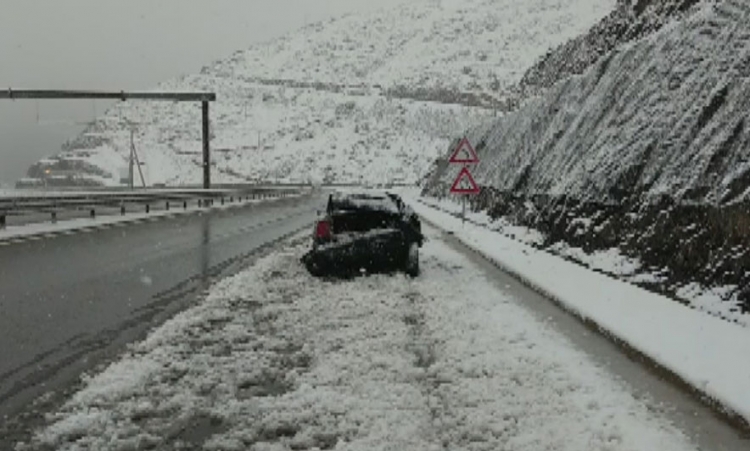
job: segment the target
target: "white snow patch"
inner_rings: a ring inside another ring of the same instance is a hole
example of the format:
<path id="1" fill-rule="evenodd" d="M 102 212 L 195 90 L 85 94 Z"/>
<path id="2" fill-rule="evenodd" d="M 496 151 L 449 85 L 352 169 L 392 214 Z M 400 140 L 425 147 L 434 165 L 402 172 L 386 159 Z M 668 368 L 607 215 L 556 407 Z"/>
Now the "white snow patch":
<path id="1" fill-rule="evenodd" d="M 732 285 L 710 288 L 705 287 L 700 284 L 694 282 L 678 288 L 676 295 L 680 298 L 690 301 L 690 305 L 698 309 L 719 317 L 726 319 L 733 320 L 745 326 L 750 328 L 750 315 L 741 314 L 740 306 L 741 302 L 737 296 L 737 286 Z"/>
<path id="2" fill-rule="evenodd" d="M 614 248 L 587 253 L 582 248 L 572 247 L 563 242 L 558 242 L 549 247 L 548 250 L 558 255 L 570 258 L 587 266 L 592 269 L 599 270 L 608 274 L 618 276 L 633 276 L 641 269 L 641 262 L 636 258 L 629 257 L 622 254 L 619 249 Z"/>
<path id="3" fill-rule="evenodd" d="M 486 211 L 474 212 L 470 211 L 467 205 L 466 220 L 474 224 L 485 226 L 502 234 L 513 239 L 532 245 L 540 246 L 544 243 L 545 237 L 542 233 L 534 229 L 528 227 L 516 225 L 511 223 L 504 217 L 493 219 L 488 215 Z M 451 198 L 436 199 L 429 197 L 424 197 L 417 200 L 415 196 L 418 196 L 418 191 L 411 189 L 401 190 L 406 193 L 417 201 L 459 217 L 462 213 L 462 205 L 458 202 Z"/>

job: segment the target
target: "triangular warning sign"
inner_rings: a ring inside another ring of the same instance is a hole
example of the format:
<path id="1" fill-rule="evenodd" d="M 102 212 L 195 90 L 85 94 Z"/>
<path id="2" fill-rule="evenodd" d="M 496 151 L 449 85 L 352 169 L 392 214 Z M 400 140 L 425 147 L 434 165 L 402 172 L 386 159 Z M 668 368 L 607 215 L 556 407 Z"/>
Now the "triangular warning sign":
<path id="1" fill-rule="evenodd" d="M 450 192 L 453 194 L 478 194 L 480 190 L 471 174 L 468 169 L 469 168 L 464 167 L 460 172 L 457 177 L 452 186 Z"/>
<path id="2" fill-rule="evenodd" d="M 463 138 L 457 146 L 449 160 L 449 163 L 469 164 L 478 163 L 479 159 L 477 153 L 469 142 L 468 138 Z"/>

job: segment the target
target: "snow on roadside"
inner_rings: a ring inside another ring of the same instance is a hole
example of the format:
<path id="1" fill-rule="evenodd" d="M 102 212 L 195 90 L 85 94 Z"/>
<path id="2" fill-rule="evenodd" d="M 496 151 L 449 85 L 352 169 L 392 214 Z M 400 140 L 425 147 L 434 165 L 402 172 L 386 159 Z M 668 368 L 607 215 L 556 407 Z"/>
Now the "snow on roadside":
<path id="1" fill-rule="evenodd" d="M 630 284 L 592 271 L 483 227 L 467 222 L 463 226 L 459 218 L 420 203 L 414 197 L 411 202 L 416 212 L 427 220 L 454 232 L 461 241 L 564 305 L 577 314 L 593 321 L 605 330 L 661 364 L 710 397 L 750 421 L 750 362 L 739 357 L 746 355 L 747 345 L 750 341 L 750 328 L 743 327 L 686 307 L 670 299 Z"/>
<path id="2" fill-rule="evenodd" d="M 573 247 L 561 241 L 545 248 L 545 251 L 570 259 L 589 268 L 634 284 L 659 284 L 665 282 L 664 270 L 644 267 L 638 258 L 624 255 L 617 247 L 588 253 L 581 248 Z M 690 283 L 676 288 L 674 295 L 694 308 L 716 317 L 750 328 L 750 316 L 742 312 L 737 286 L 730 285 L 710 288 L 697 283 Z M 495 220 L 489 217 L 485 211 L 477 212 L 467 212 L 467 221 L 500 233 L 504 236 L 538 248 L 543 245 L 545 238 L 542 233 L 534 229 L 512 224 L 506 219 L 501 217 Z M 463 207 L 453 199 L 438 199 L 425 197 L 418 200 L 423 204 L 454 215 L 460 215 Z M 415 190 L 405 190 L 406 195 L 416 200 L 419 195 Z M 580 218 L 578 223 L 582 224 L 588 220 Z"/>
<path id="3" fill-rule="evenodd" d="M 525 243 L 532 245 L 541 245 L 544 241 L 544 235 L 535 229 L 512 224 L 503 218 L 493 219 L 488 215 L 486 211 L 476 212 L 471 212 L 467 207 L 467 220 L 477 224 L 502 233 L 507 236 Z M 459 216 L 462 212 L 462 205 L 450 199 L 440 199 L 425 197 L 419 199 L 419 202 Z M 403 189 L 404 194 L 416 200 L 418 192 L 411 189 Z"/>
<path id="4" fill-rule="evenodd" d="M 208 450 L 284 450 L 288 449 L 395 450 L 471 449 L 476 450 L 693 450 L 686 438 L 612 377 L 493 284 L 464 257 L 447 247 L 433 230 L 426 228 L 430 240 L 422 251 L 423 275 L 413 280 L 401 275 L 377 275 L 345 281 L 328 281 L 311 278 L 298 261 L 308 244 L 297 239 L 240 274 L 216 284 L 205 301 L 173 318 L 99 374 L 85 378 L 83 389 L 48 419 L 48 425 L 37 432 L 31 445 L 18 445 L 17 451 L 50 448 L 62 450 L 202 447 Z"/>
<path id="5" fill-rule="evenodd" d="M 570 246 L 565 243 L 560 242 L 550 246 L 548 250 L 559 255 L 570 258 L 587 266 L 592 269 L 600 270 L 609 274 L 620 276 L 632 276 L 641 269 L 641 264 L 639 260 L 625 256 L 616 248 L 612 248 L 605 251 L 597 251 L 590 254 L 579 248 Z"/>

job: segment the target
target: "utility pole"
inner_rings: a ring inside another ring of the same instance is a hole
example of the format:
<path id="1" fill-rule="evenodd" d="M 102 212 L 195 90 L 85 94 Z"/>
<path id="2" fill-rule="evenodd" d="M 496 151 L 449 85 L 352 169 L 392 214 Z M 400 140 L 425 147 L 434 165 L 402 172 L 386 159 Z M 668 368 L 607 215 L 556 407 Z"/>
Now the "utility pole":
<path id="1" fill-rule="evenodd" d="M 138 157 L 135 146 L 134 137 L 134 132 L 131 128 L 131 157 L 134 157 L 136 166 L 137 164 L 139 174 L 142 184 L 143 188 L 146 188 L 145 180 L 142 172 L 141 163 Z M 131 160 L 131 190 L 133 186 L 133 169 L 132 171 L 133 160 Z"/>
<path id="2" fill-rule="evenodd" d="M 464 228 L 466 219 L 466 195 L 462 195 L 462 228 Z"/>
<path id="3" fill-rule="evenodd" d="M 130 134 L 130 139 L 131 143 L 129 157 L 129 186 L 130 190 L 134 190 L 134 132 L 131 127 Z"/>

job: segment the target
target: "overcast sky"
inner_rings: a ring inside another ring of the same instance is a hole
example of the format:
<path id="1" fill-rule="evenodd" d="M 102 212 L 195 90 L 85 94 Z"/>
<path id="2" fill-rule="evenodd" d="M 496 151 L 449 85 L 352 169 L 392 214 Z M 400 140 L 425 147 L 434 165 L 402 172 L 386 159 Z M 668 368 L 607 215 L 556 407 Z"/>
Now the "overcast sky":
<path id="1" fill-rule="evenodd" d="M 308 23 L 356 11 L 370 11 L 402 3 L 407 0 L 0 0 L 0 88 L 81 88 L 114 90 L 148 88 L 163 80 L 185 73 L 196 72 L 203 66 L 235 51 L 294 30 Z M 8 183 L 24 176 L 28 166 L 38 159 L 56 153 L 64 140 L 75 135 L 82 127 L 76 123 L 89 121 L 107 106 L 103 104 L 93 105 L 89 102 L 49 101 L 23 101 L 1 101 L 0 106 L 0 183 Z"/>

